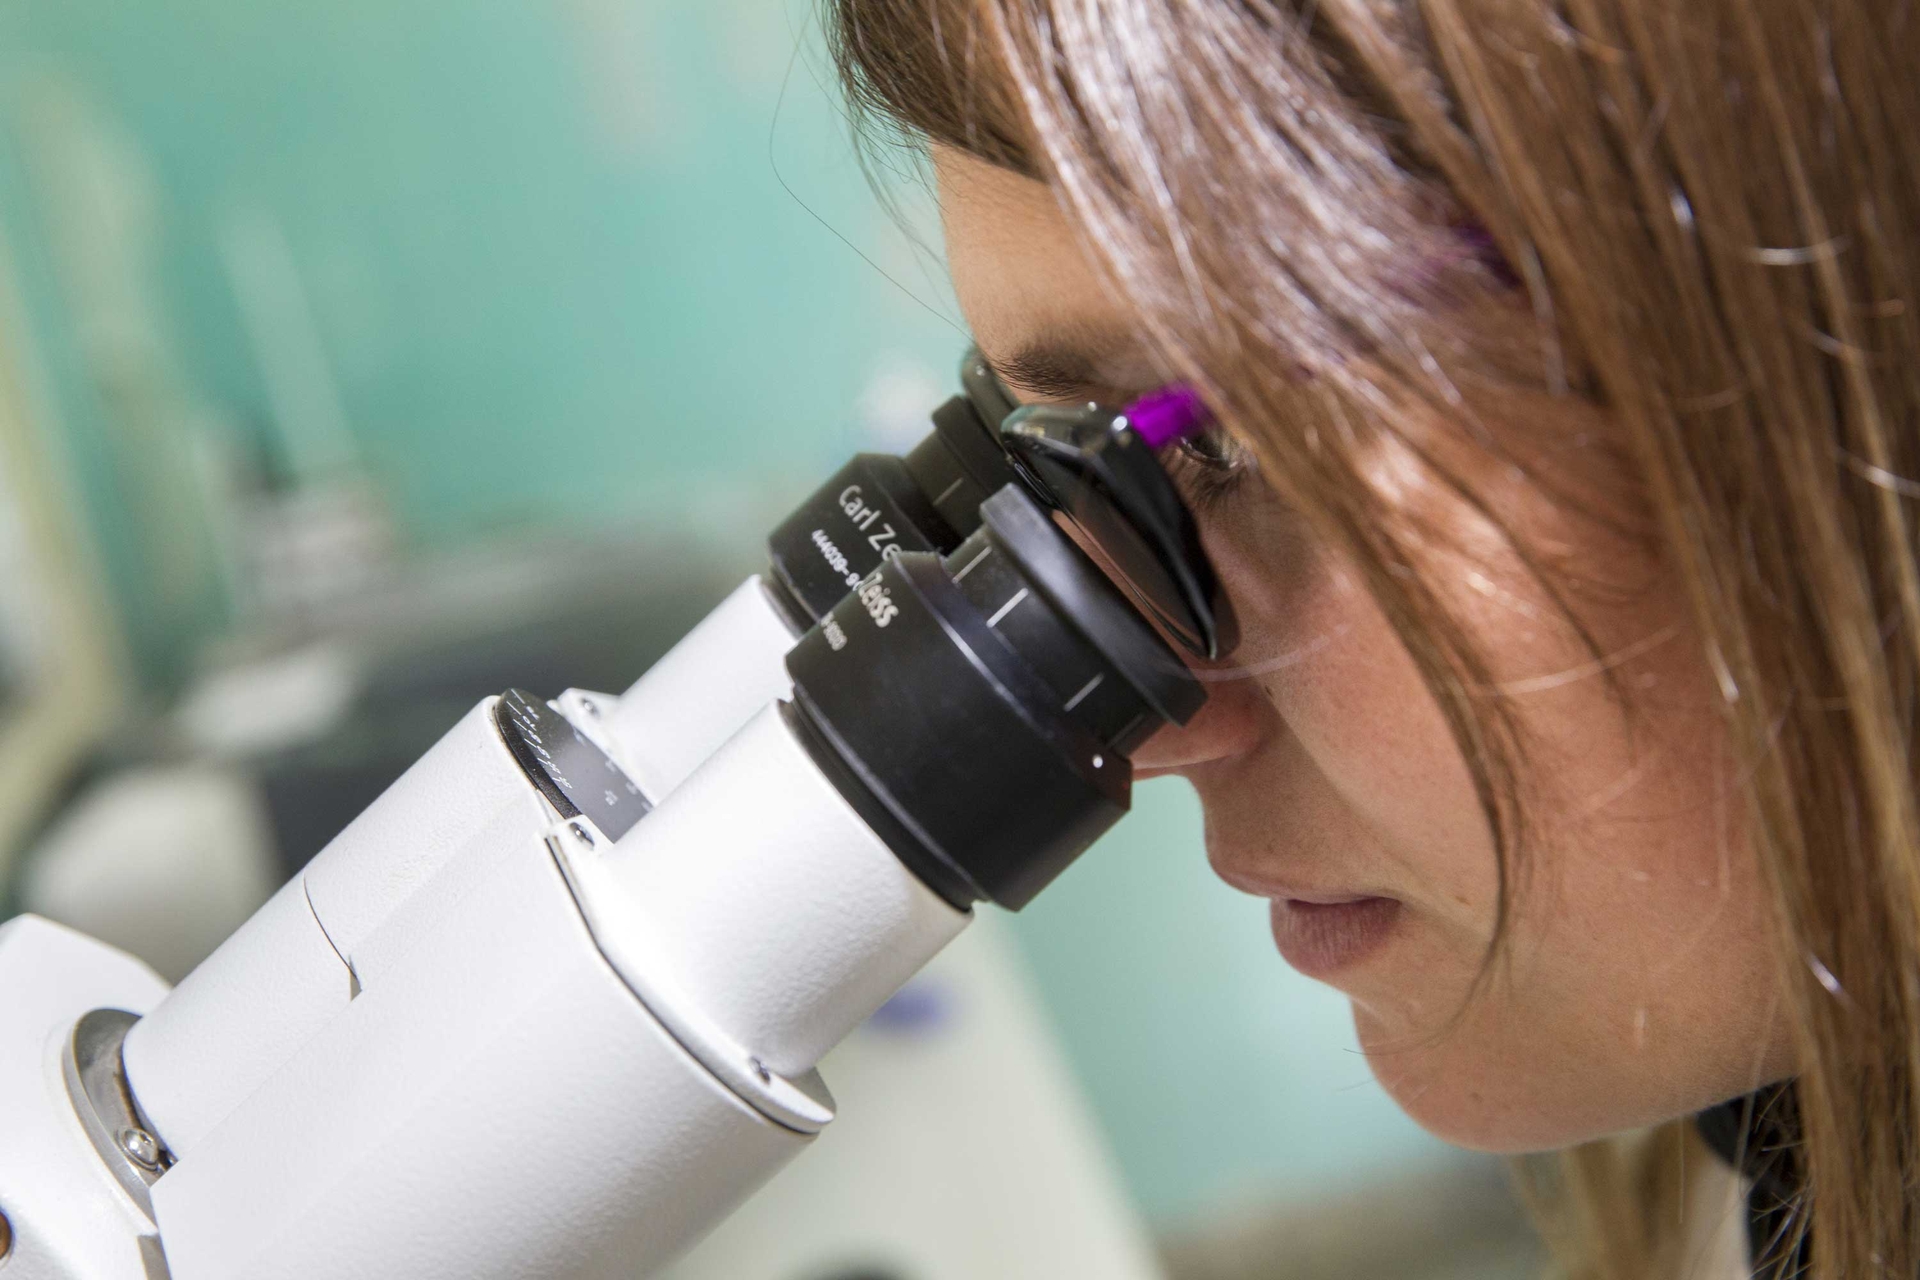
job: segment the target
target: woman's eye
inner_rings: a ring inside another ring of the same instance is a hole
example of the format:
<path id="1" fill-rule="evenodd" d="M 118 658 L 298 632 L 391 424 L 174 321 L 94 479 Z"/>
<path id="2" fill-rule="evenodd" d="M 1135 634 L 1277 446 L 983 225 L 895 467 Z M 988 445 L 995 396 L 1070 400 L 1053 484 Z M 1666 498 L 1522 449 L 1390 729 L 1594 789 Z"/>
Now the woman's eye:
<path id="1" fill-rule="evenodd" d="M 1226 499 L 1256 468 L 1252 452 L 1224 431 L 1216 427 L 1184 439 L 1161 454 L 1164 465 L 1182 495 L 1196 511 L 1207 509 Z"/>
<path id="2" fill-rule="evenodd" d="M 1251 456 L 1244 446 L 1218 427 L 1214 427 L 1178 442 L 1177 448 L 1184 457 L 1194 463 L 1216 471 L 1238 471 L 1250 463 Z"/>

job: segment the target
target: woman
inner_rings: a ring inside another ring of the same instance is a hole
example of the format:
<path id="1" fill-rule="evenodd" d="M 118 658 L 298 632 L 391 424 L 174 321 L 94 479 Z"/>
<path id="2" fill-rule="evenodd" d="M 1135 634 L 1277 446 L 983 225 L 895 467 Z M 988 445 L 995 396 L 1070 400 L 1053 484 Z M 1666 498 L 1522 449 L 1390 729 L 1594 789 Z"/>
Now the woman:
<path id="1" fill-rule="evenodd" d="M 1245 636 L 1194 724 L 1149 743 L 1137 764 L 1189 777 L 1205 802 L 1209 859 L 1234 886 L 1271 899 L 1274 937 L 1292 964 L 1348 993 L 1370 1065 L 1401 1107 L 1441 1138 L 1489 1151 L 1562 1154 L 1529 1165 L 1550 1232 L 1588 1276 L 1685 1275 L 1727 1201 L 1706 1192 L 1704 1138 L 1744 1175 L 1757 1274 L 1920 1276 L 1920 834 L 1912 750 L 1920 682 L 1920 574 L 1911 522 L 1920 517 L 1920 12 L 1897 0 L 835 0 L 837 50 L 854 99 L 929 148 L 957 292 L 981 350 L 1022 399 L 1120 401 L 1173 379 L 1191 384 L 1222 425 L 1174 459 Z"/>

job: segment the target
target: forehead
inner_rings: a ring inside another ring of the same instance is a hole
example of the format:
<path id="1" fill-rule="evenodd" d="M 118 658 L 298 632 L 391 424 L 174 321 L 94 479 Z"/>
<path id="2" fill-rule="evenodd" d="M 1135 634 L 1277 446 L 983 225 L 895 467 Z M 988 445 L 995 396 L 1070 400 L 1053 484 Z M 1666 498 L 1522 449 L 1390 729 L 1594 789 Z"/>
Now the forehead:
<path id="1" fill-rule="evenodd" d="M 1042 349 L 1072 351 L 1084 357 L 1090 386 L 1112 389 L 1141 389 L 1153 383 L 1148 359 L 1134 336 L 1130 310 L 1119 292 L 1089 258 L 1051 190 L 1042 183 L 985 162 L 966 153 L 936 144 L 932 153 L 949 268 L 958 300 L 975 339 L 988 360 L 1003 371 L 1018 365 L 1020 353 Z"/>

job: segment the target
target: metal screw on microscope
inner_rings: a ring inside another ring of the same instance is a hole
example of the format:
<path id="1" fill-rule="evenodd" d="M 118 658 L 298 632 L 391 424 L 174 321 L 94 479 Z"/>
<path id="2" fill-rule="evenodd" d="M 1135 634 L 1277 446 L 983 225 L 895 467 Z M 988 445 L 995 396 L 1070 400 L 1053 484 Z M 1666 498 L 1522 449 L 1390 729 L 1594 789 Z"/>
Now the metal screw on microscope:
<path id="1" fill-rule="evenodd" d="M 150 1171 L 158 1171 L 160 1167 L 160 1145 L 151 1133 L 142 1128 L 130 1126 L 121 1130 L 117 1136 L 118 1145 L 123 1153 L 137 1165 Z"/>

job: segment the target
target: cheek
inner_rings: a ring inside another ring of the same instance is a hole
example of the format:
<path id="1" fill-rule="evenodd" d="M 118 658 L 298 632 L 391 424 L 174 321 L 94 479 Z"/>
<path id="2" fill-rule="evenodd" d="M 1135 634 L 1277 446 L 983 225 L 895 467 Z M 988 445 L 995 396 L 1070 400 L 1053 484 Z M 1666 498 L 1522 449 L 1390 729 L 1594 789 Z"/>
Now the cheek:
<path id="1" fill-rule="evenodd" d="M 1389 1091 L 1426 1127 L 1462 1145 L 1514 1152 L 1563 1145 L 1682 1115 L 1785 1074 L 1768 919 L 1757 867 L 1729 812 L 1736 766 L 1722 754 L 1710 680 L 1677 629 L 1678 603 L 1650 590 L 1628 608 L 1593 621 L 1617 685 L 1591 670 L 1592 656 L 1572 643 L 1513 642 L 1491 654 L 1505 678 L 1570 677 L 1562 683 L 1529 684 L 1511 703 L 1527 742 L 1522 767 L 1526 846 L 1516 858 L 1509 931 L 1493 966 L 1465 1006 L 1436 1021 L 1432 1011 L 1381 1003 L 1355 1010 L 1365 1045 Z M 1627 658 L 1641 641 L 1662 634 L 1677 637 Z M 1616 689 L 1650 694 L 1623 706 Z"/>
<path id="2" fill-rule="evenodd" d="M 1284 778 L 1303 859 L 1324 852 L 1303 846 L 1340 829 L 1414 910 L 1446 924 L 1456 945 L 1470 951 L 1490 938 L 1499 882 L 1493 848 L 1468 769 L 1439 707 L 1430 696 L 1415 664 L 1380 610 L 1350 572 L 1327 556 L 1291 551 L 1282 574 L 1243 532 L 1239 538 L 1218 538 L 1215 553 L 1246 637 L 1234 661 L 1245 678 L 1238 696 L 1258 696 L 1273 710 L 1278 727 L 1257 763 L 1269 787 Z"/>
<path id="3" fill-rule="evenodd" d="M 1653 586 L 1587 620 L 1607 661 L 1603 669 L 1567 629 L 1543 623 L 1554 607 L 1491 556 L 1476 565 L 1501 590 L 1458 599 L 1461 619 L 1507 694 L 1525 745 L 1521 768 L 1525 847 L 1514 856 L 1506 945 L 1485 968 L 1501 898 L 1498 862 L 1467 764 L 1414 663 L 1370 597 L 1335 565 L 1294 552 L 1276 573 L 1276 557 L 1216 533 L 1211 547 L 1240 612 L 1245 641 L 1234 659 L 1246 677 L 1231 697 L 1266 707 L 1272 723 L 1256 749 L 1198 774 L 1216 856 L 1287 869 L 1332 867 L 1404 899 L 1407 923 L 1378 961 L 1334 979 L 1353 1000 L 1363 1045 L 1381 1081 L 1415 1120 L 1458 1144 L 1507 1151 L 1551 1147 L 1679 1115 L 1783 1073 L 1764 902 L 1753 860 L 1728 820 L 1731 766 L 1719 758 L 1711 683 L 1681 630 L 1678 598 Z M 1616 694 L 1639 695 L 1630 717 Z"/>

